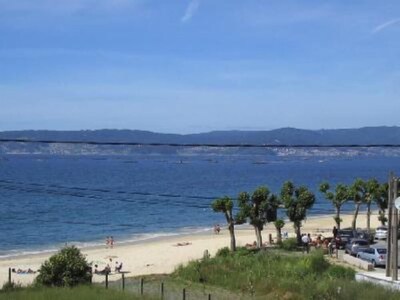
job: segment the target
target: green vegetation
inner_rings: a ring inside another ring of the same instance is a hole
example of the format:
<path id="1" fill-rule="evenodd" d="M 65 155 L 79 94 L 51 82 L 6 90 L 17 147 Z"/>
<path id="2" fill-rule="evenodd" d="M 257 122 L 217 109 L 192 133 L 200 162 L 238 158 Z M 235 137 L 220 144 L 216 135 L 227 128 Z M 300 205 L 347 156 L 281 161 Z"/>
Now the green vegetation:
<path id="1" fill-rule="evenodd" d="M 234 229 L 235 221 L 232 211 L 233 209 L 233 200 L 226 196 L 215 200 L 212 204 L 212 208 L 214 212 L 220 212 L 224 213 L 227 222 L 231 240 L 230 247 L 231 251 L 235 251 L 236 249 L 236 242 Z"/>
<path id="2" fill-rule="evenodd" d="M 297 238 L 289 238 L 284 240 L 279 244 L 279 246 L 280 248 L 285 250 L 288 251 L 295 251 L 299 250 L 299 246 L 297 240 Z"/>
<path id="3" fill-rule="evenodd" d="M 286 213 L 290 221 L 294 222 L 294 227 L 296 234 L 298 243 L 301 244 L 301 231 L 302 221 L 306 218 L 307 210 L 311 208 L 314 204 L 315 200 L 315 196 L 307 187 L 303 186 L 296 187 L 291 181 L 288 181 L 283 184 L 281 191 L 281 199 L 284 204 L 286 209 Z"/>
<path id="4" fill-rule="evenodd" d="M 254 227 L 257 243 L 257 247 L 260 248 L 262 247 L 262 231 L 266 223 L 276 221 L 277 217 L 277 210 L 279 206 L 279 200 L 274 194 L 270 193 L 270 190 L 266 187 L 260 187 L 255 190 L 251 196 L 249 193 L 245 192 L 240 193 L 238 199 L 238 205 L 240 210 L 236 217 L 236 223 L 245 223 L 248 218 L 250 224 Z"/>
<path id="5" fill-rule="evenodd" d="M 349 189 L 346 185 L 342 184 L 338 184 L 336 187 L 334 192 L 330 190 L 330 186 L 328 182 L 322 182 L 319 188 L 320 192 L 324 194 L 325 198 L 330 201 L 333 205 L 335 209 L 335 214 L 334 221 L 335 219 L 337 229 L 340 229 L 340 224 L 342 220 L 340 217 L 341 209 L 342 205 L 350 199 L 349 193 Z"/>
<path id="6" fill-rule="evenodd" d="M 280 219 L 279 219 L 274 222 L 274 223 L 277 233 L 277 244 L 281 244 L 282 240 L 282 228 L 283 228 L 285 224 L 284 220 Z"/>
<path id="7" fill-rule="evenodd" d="M 40 285 L 61 287 L 62 286 L 66 286 L 70 287 L 78 285 L 91 283 L 91 267 L 86 260 L 78 248 L 72 246 L 70 247 L 66 247 L 62 249 L 57 253 L 52 256 L 48 260 L 43 263 L 39 270 L 39 274 L 36 278 L 36 284 Z"/>
<path id="8" fill-rule="evenodd" d="M 0 300 L 42 300 L 46 299 L 69 300 L 73 299 L 74 300 L 127 300 L 144 299 L 133 295 L 114 290 L 105 290 L 104 287 L 86 286 L 80 286 L 73 288 L 56 288 L 40 287 L 28 288 L 4 291 L 0 291 Z"/>
<path id="9" fill-rule="evenodd" d="M 216 257 L 202 261 L 193 261 L 184 267 L 180 266 L 172 276 L 180 280 L 185 280 L 189 282 L 200 283 L 206 286 L 218 286 L 243 295 L 254 296 L 258 299 L 384 299 L 399 299 L 400 293 L 391 291 L 371 284 L 358 283 L 354 280 L 355 272 L 351 269 L 331 264 L 325 260 L 324 256 L 318 251 L 306 256 L 268 251 L 257 251 L 238 248 L 236 252 L 232 253 L 228 249 L 220 250 Z"/>

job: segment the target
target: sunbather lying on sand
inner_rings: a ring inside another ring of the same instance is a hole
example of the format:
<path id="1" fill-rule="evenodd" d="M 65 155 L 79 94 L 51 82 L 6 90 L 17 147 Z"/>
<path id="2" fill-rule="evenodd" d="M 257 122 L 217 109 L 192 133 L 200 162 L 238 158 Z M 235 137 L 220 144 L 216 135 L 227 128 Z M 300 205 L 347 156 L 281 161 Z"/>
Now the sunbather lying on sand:
<path id="1" fill-rule="evenodd" d="M 18 267 L 17 271 L 14 267 L 12 270 L 13 273 L 22 274 L 35 274 L 36 272 L 29 268 L 27 270 L 19 269 Z"/>
<path id="2" fill-rule="evenodd" d="M 184 246 L 191 245 L 191 243 L 189 242 L 181 242 L 183 243 L 178 243 L 172 246 Z"/>

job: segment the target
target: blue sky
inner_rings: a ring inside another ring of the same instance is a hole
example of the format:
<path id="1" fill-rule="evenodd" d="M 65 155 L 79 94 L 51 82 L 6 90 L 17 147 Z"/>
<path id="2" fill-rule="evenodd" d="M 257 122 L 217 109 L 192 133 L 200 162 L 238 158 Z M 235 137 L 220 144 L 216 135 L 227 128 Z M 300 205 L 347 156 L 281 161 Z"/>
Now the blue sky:
<path id="1" fill-rule="evenodd" d="M 400 4 L 399 0 L 371 1 L 261 0 L 73 0 L 0 0 L 0 130 L 39 129 L 69 130 L 110 128 L 139 129 L 163 132 L 185 133 L 235 129 L 248 130 L 265 130 L 288 126 L 309 129 L 332 128 L 348 128 L 383 125 L 400 125 Z"/>

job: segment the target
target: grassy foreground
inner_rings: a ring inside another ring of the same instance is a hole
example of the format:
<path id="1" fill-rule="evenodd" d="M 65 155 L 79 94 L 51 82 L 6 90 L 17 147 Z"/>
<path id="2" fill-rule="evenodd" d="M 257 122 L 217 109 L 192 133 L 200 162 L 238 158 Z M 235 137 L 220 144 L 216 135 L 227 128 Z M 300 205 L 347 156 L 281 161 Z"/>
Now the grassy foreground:
<path id="1" fill-rule="evenodd" d="M 172 275 L 177 279 L 209 285 L 219 286 L 232 291 L 240 292 L 244 295 L 252 295 L 259 299 L 386 299 L 400 299 L 400 293 L 391 291 L 375 285 L 364 283 L 359 283 L 354 280 L 355 273 L 352 269 L 329 264 L 319 251 L 309 255 L 296 255 L 266 251 L 254 252 L 243 249 L 239 249 L 235 255 L 224 249 L 214 258 L 191 262 L 186 266 L 181 266 Z"/>
<path id="2" fill-rule="evenodd" d="M 125 300 L 144 299 L 137 296 L 110 289 L 105 291 L 104 287 L 86 286 L 81 286 L 74 288 L 29 288 L 17 289 L 13 291 L 0 291 L 0 300 L 51 300 L 53 299 L 62 300 Z"/>

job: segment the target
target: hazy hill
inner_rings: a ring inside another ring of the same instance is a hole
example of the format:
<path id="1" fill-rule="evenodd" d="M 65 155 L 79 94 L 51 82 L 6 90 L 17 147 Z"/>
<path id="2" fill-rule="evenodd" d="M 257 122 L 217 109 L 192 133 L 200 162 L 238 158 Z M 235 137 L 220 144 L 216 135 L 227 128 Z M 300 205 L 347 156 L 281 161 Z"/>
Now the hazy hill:
<path id="1" fill-rule="evenodd" d="M 292 145 L 300 144 L 305 145 L 325 145 L 338 144 L 342 145 L 359 144 L 363 145 L 372 144 L 400 144 L 400 127 L 366 127 L 358 129 L 307 130 L 291 128 L 284 128 L 268 131 L 215 131 L 206 133 L 181 135 L 179 134 L 166 134 L 135 130 L 105 130 L 63 131 L 49 131 L 43 130 L 33 131 L 29 130 L 25 131 L 14 131 L 0 132 L 0 139 L 21 139 L 44 140 L 115 142 L 163 143 L 180 143 L 184 144 L 188 143 L 205 144 L 268 144 L 277 145 L 281 144 Z"/>

